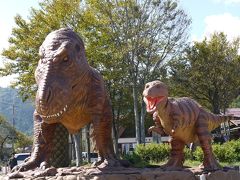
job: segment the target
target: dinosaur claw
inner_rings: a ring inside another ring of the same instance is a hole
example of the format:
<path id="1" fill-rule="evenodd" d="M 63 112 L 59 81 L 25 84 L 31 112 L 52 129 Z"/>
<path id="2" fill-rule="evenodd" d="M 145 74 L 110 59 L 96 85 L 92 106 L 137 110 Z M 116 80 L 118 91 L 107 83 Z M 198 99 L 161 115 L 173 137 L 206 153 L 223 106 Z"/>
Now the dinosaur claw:
<path id="1" fill-rule="evenodd" d="M 121 160 L 109 158 L 110 159 L 99 160 L 101 161 L 96 162 L 91 166 L 93 167 L 97 167 L 101 169 L 109 168 L 118 167 L 129 167 L 130 165 L 130 163 L 129 162 L 125 160 Z"/>
<path id="2" fill-rule="evenodd" d="M 49 167 L 48 163 L 45 161 L 43 161 L 40 165 L 40 169 L 45 170 Z"/>

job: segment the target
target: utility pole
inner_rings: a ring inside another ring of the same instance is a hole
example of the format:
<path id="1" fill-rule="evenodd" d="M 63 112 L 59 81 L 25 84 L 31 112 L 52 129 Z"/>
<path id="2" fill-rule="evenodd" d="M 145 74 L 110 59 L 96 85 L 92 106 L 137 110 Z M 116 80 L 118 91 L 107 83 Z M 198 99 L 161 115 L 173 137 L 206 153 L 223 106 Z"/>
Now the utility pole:
<path id="1" fill-rule="evenodd" d="M 15 109 L 16 107 L 14 103 L 13 102 L 12 109 L 12 124 L 15 129 Z"/>

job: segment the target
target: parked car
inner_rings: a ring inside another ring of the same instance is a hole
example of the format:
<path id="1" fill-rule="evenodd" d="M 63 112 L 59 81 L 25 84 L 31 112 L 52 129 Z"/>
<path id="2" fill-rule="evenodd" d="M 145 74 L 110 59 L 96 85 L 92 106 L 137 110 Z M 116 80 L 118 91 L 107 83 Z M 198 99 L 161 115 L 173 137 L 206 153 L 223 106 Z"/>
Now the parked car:
<path id="1" fill-rule="evenodd" d="M 31 156 L 31 154 L 29 153 L 18 153 L 13 156 L 15 157 L 17 161 L 17 165 L 18 165 L 24 162 L 24 160 L 27 160 L 25 159 Z"/>
<path id="2" fill-rule="evenodd" d="M 98 153 L 91 152 L 90 155 L 90 162 L 92 163 L 98 161 Z M 86 152 L 82 152 L 82 157 L 84 161 L 87 161 L 88 157 L 88 153 Z"/>

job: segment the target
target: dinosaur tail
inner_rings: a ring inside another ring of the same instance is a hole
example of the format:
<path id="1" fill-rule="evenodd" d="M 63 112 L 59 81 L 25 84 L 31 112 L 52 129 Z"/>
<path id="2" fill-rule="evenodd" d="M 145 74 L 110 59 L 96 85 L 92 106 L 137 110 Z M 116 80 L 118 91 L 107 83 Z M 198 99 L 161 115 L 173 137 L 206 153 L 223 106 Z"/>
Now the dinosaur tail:
<path id="1" fill-rule="evenodd" d="M 210 130 L 214 130 L 215 128 L 219 127 L 221 123 L 227 122 L 229 121 L 231 122 L 233 120 L 240 120 L 240 117 L 233 116 L 229 115 L 217 115 L 210 113 L 209 118 L 209 124 L 208 126 Z"/>

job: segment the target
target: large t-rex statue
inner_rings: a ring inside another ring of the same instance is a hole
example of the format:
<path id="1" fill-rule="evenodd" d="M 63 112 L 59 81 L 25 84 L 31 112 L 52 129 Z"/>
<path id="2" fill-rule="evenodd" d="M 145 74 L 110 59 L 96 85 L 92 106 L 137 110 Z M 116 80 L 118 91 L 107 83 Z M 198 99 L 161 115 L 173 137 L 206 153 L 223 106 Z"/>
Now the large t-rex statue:
<path id="1" fill-rule="evenodd" d="M 185 144 L 193 142 L 199 141 L 201 147 L 203 151 L 204 155 L 203 165 L 205 170 L 215 170 L 220 168 L 219 164 L 215 158 L 212 151 L 211 140 L 211 136 L 210 132 L 214 129 L 218 127 L 222 122 L 228 121 L 237 117 L 228 116 L 216 115 L 206 111 L 196 102 L 190 98 L 185 97 L 176 99 L 168 97 L 168 87 L 162 82 L 157 80 L 147 83 L 143 92 L 144 100 L 146 104 L 146 108 L 148 113 L 153 113 L 153 117 L 155 121 L 155 126 L 151 127 L 148 131 L 154 131 L 160 134 L 164 133 L 164 132 L 172 137 L 171 142 L 171 151 L 170 158 L 166 164 L 161 167 L 168 169 L 179 169 L 183 167 L 184 157 L 183 151 Z"/>
<path id="2" fill-rule="evenodd" d="M 36 109 L 34 113 L 34 136 L 33 151 L 30 159 L 25 163 L 15 168 L 15 170 L 28 170 L 40 166 L 45 167 L 49 165 L 51 155 L 53 147 L 54 129 L 59 122 L 64 125 L 70 133 L 76 133 L 83 127 L 89 123 L 93 123 L 93 135 L 96 141 L 96 146 L 99 152 L 101 160 L 95 164 L 100 167 L 120 165 L 120 161 L 116 159 L 113 148 L 111 133 L 112 129 L 112 114 L 110 102 L 101 75 L 93 68 L 89 66 L 85 54 L 85 50 L 83 42 L 79 36 L 69 28 L 63 28 L 50 33 L 46 38 L 41 46 L 39 51 L 40 59 L 35 73 L 35 77 L 38 87 L 35 101 Z"/>

